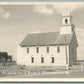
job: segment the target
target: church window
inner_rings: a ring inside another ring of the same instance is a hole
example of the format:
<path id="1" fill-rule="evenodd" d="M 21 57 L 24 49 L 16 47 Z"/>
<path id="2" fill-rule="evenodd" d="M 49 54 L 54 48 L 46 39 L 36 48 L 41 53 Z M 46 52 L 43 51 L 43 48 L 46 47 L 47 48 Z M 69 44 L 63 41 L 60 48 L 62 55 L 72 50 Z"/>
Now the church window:
<path id="1" fill-rule="evenodd" d="M 31 63 L 34 63 L 34 57 L 31 57 Z"/>
<path id="2" fill-rule="evenodd" d="M 47 53 L 49 53 L 49 47 L 47 47 Z"/>
<path id="3" fill-rule="evenodd" d="M 29 53 L 29 48 L 27 48 L 27 53 Z"/>
<path id="4" fill-rule="evenodd" d="M 39 53 L 39 47 L 37 47 L 36 52 Z"/>
<path id="5" fill-rule="evenodd" d="M 52 63 L 54 63 L 54 57 L 52 57 L 51 60 Z"/>
<path id="6" fill-rule="evenodd" d="M 44 63 L 44 57 L 41 57 L 41 63 Z"/>
<path id="7" fill-rule="evenodd" d="M 60 52 L 60 48 L 61 47 L 57 46 L 57 52 Z"/>

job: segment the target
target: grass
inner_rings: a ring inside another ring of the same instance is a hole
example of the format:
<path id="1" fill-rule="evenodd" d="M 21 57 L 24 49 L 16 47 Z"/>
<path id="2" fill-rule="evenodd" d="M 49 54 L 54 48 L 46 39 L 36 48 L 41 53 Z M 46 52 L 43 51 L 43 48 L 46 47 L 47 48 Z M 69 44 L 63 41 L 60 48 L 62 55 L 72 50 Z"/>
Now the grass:
<path id="1" fill-rule="evenodd" d="M 1 66 L 0 71 L 0 78 L 84 78 L 84 62 L 82 62 L 82 66 L 81 67 L 81 63 L 79 63 L 76 65 L 75 65 L 68 70 L 64 69 L 66 68 L 51 67 L 46 67 L 48 68 L 44 67 L 33 67 L 25 66 L 15 65 L 5 66 Z M 44 71 L 45 74 L 42 74 Z M 46 73 L 50 73 L 51 74 L 48 74 Z M 51 73 L 52 71 L 54 73 Z M 40 74 L 38 74 L 39 72 Z"/>

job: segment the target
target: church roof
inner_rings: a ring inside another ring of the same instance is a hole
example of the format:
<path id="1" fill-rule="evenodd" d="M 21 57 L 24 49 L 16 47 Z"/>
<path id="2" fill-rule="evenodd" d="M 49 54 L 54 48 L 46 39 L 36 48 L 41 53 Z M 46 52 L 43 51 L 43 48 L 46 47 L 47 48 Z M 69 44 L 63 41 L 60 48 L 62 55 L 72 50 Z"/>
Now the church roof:
<path id="1" fill-rule="evenodd" d="M 59 33 L 61 32 L 48 32 L 46 33 L 38 33 L 28 34 L 20 44 L 20 45 L 24 47 L 31 46 L 43 46 L 56 45 L 65 45 L 65 42 L 68 46 L 69 45 L 73 36 L 73 34 L 67 34 L 65 38 L 65 35 L 61 34 Z"/>

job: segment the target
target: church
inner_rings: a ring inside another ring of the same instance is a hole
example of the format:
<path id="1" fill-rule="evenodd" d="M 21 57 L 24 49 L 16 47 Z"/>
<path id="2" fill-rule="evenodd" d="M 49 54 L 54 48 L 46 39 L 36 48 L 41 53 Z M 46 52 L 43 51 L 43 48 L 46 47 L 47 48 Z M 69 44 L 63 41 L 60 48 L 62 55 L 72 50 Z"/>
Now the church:
<path id="1" fill-rule="evenodd" d="M 60 29 L 60 31 L 54 32 L 37 33 L 28 34 L 24 39 L 18 46 L 17 55 L 17 64 L 19 65 L 34 66 L 66 66 L 64 67 L 68 66 L 68 67 L 76 64 L 77 62 L 77 50 L 78 44 L 76 35 L 75 31 L 74 27 L 75 28 L 74 24 L 72 22 L 72 18 L 70 14 L 70 13 L 63 15 L 62 18 L 62 23 Z"/>

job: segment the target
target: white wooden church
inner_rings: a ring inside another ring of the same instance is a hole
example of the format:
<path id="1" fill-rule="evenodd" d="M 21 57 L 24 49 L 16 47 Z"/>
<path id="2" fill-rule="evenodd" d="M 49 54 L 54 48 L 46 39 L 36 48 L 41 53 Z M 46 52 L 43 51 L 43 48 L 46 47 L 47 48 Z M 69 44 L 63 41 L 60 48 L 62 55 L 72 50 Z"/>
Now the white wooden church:
<path id="1" fill-rule="evenodd" d="M 62 26 L 60 27 L 60 31 L 58 32 L 54 32 L 38 33 L 28 34 L 20 44 L 19 43 L 17 54 L 17 64 L 21 65 L 32 66 L 66 66 L 64 67 L 69 66 L 71 66 L 75 64 L 76 64 L 77 60 L 77 50 L 78 44 L 75 32 L 73 23 L 72 22 L 72 18 L 70 14 L 71 13 L 64 15 L 62 19 Z"/>

